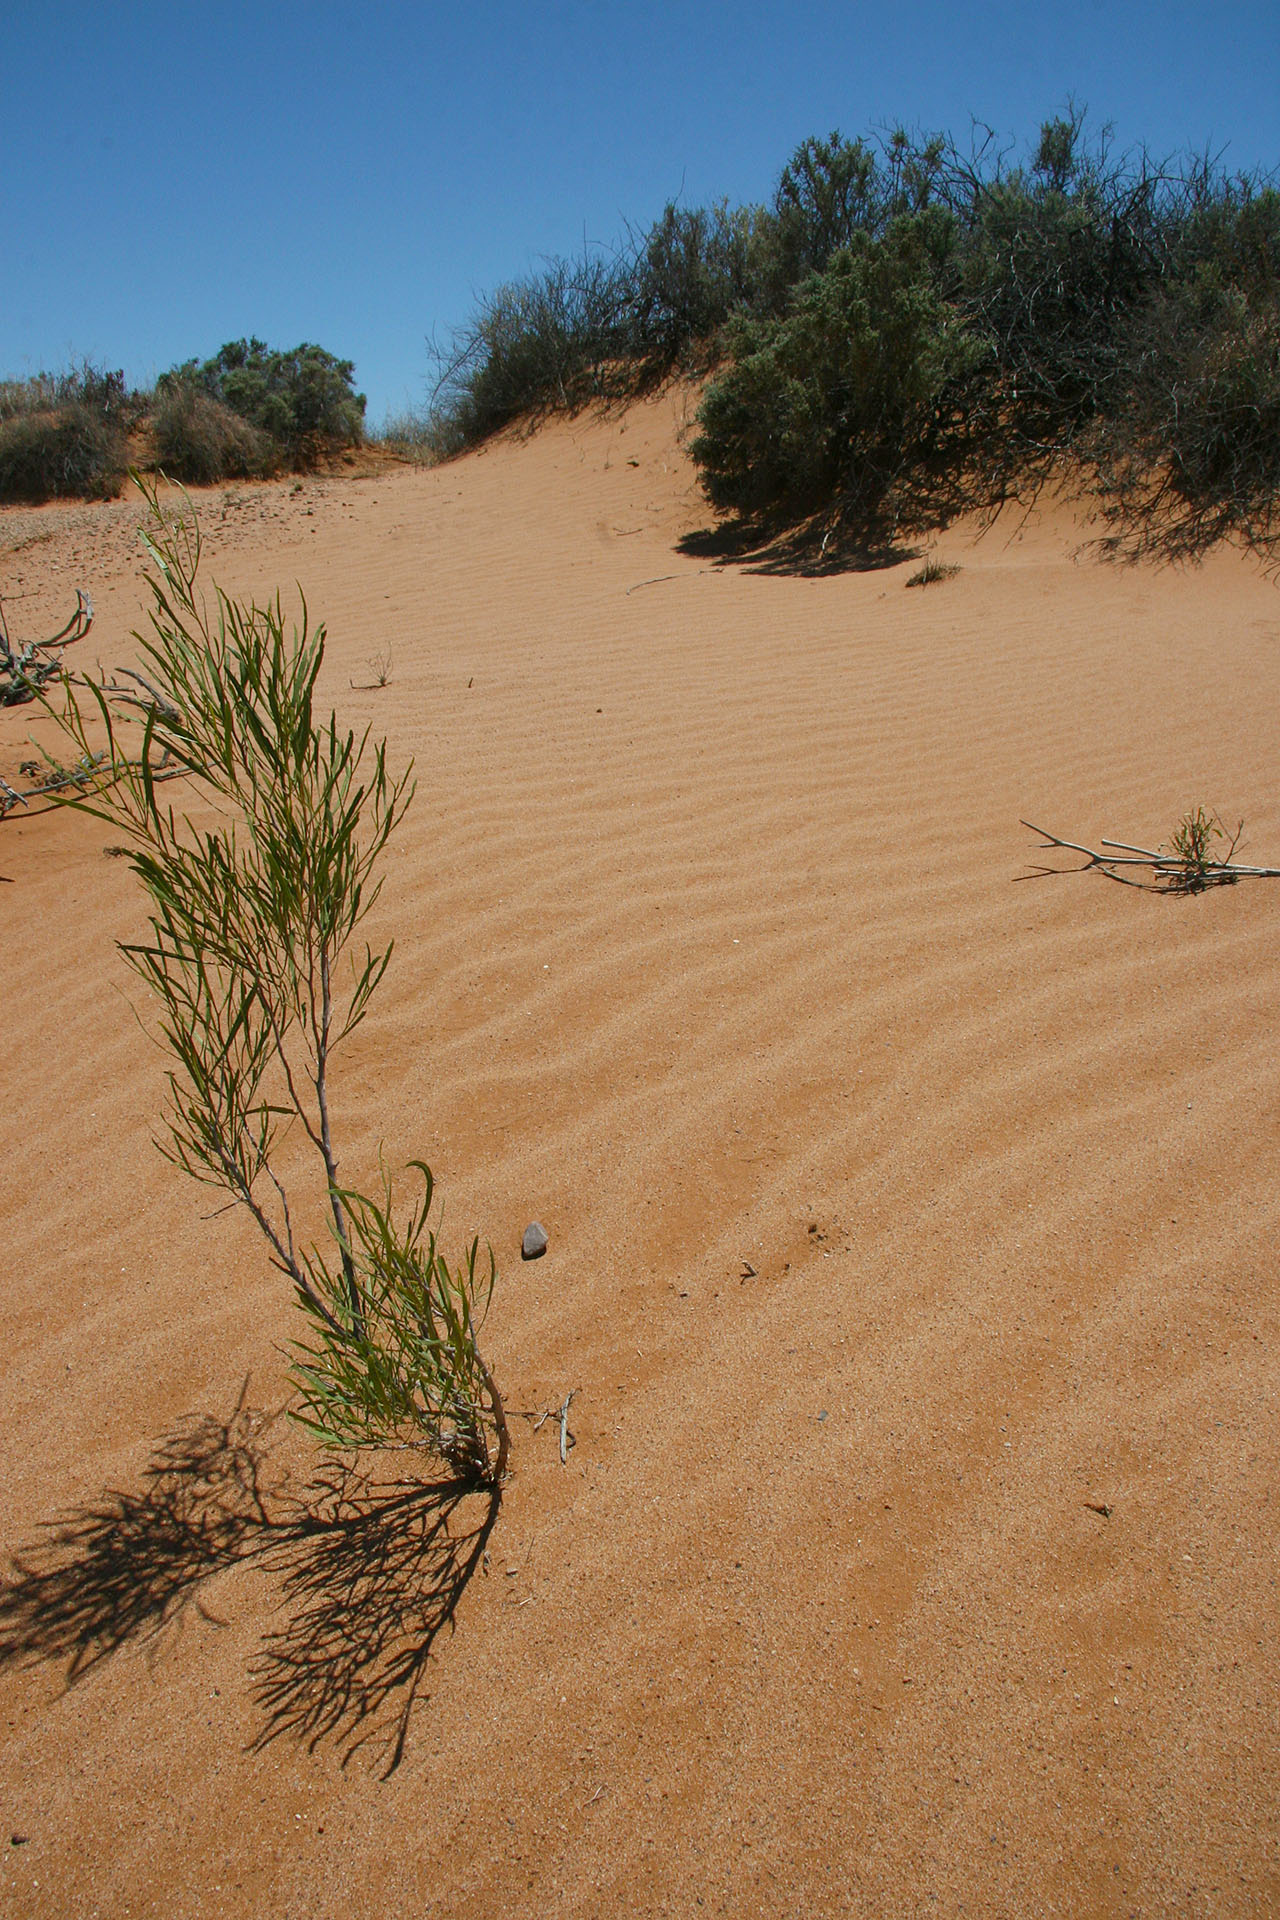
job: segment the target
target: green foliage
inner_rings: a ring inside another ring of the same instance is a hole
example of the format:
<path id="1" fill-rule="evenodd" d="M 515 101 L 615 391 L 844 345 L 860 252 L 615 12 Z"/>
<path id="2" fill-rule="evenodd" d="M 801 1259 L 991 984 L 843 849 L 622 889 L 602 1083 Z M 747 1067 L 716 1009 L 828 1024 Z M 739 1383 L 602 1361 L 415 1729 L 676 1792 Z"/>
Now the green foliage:
<path id="1" fill-rule="evenodd" d="M 306 1262 L 312 1293 L 301 1296 L 313 1324 L 313 1343 L 299 1345 L 295 1373 L 305 1406 L 300 1421 L 322 1439 L 339 1446 L 365 1446 L 402 1431 L 415 1434 L 462 1472 L 487 1478 L 492 1468 L 484 1411 L 494 1388 L 476 1343 L 495 1284 L 494 1262 L 490 1252 L 487 1274 L 477 1274 L 478 1242 L 473 1240 L 462 1261 L 451 1269 L 427 1223 L 434 1186 L 426 1164 L 413 1162 L 425 1183 L 421 1203 L 403 1224 L 395 1222 L 389 1181 L 381 1205 L 356 1192 L 343 1192 L 360 1306 L 354 1314 L 344 1276 L 311 1255 Z"/>
<path id="2" fill-rule="evenodd" d="M 454 342 L 429 420 L 434 456 L 446 457 L 520 417 L 632 393 L 677 369 L 721 369 L 706 396 L 694 451 L 711 504 L 754 525 L 839 527 L 880 552 L 898 527 L 942 525 L 954 512 L 1031 500 L 1050 479 L 1100 499 L 1115 551 L 1180 558 L 1230 535 L 1280 558 L 1280 361 L 1280 193 L 1267 179 L 1222 175 L 1207 157 L 1157 165 L 1142 151 L 1116 156 L 1107 128 L 1092 137 L 1076 108 L 1045 122 L 1024 163 L 978 128 L 967 151 L 942 136 L 810 137 L 786 161 L 770 207 L 665 208 L 661 219 L 613 256 L 588 255 L 500 289 Z"/>
<path id="3" fill-rule="evenodd" d="M 660 220 L 636 242 L 628 268 L 626 352 L 643 366 L 645 375 L 661 377 L 698 357 L 698 349 L 707 350 L 732 313 L 752 300 L 759 215 L 754 209 L 732 209 L 724 201 L 711 208 L 683 209 L 669 202 Z"/>
<path id="4" fill-rule="evenodd" d="M 159 391 L 191 386 L 212 397 L 277 445 L 282 463 L 304 467 L 324 453 L 361 443 L 366 399 L 353 388 L 354 363 L 338 359 L 318 346 L 305 343 L 289 351 L 273 350 L 255 337 L 225 344 L 213 358 L 200 364 L 192 360 L 162 376 Z"/>
<path id="5" fill-rule="evenodd" d="M 937 282 L 951 239 L 948 217 L 933 211 L 897 218 L 879 241 L 859 232 L 796 292 L 782 320 L 740 320 L 730 333 L 731 364 L 707 390 L 699 416 L 702 431 L 691 447 L 712 504 L 747 518 L 801 517 L 834 504 L 851 519 L 882 512 L 908 475 L 927 493 L 931 472 L 944 469 L 964 426 L 957 404 L 964 379 L 981 363 L 981 350 L 943 300 Z"/>
<path id="6" fill-rule="evenodd" d="M 408 773 L 392 778 L 384 748 L 315 716 L 315 691 L 324 653 L 324 629 L 286 628 L 280 602 L 245 605 L 218 591 L 211 607 L 196 588 L 201 543 L 193 516 L 167 526 L 152 490 L 151 631 L 140 638 L 147 691 L 139 752 L 128 751 L 113 691 L 91 682 L 88 714 L 70 688 L 61 724 L 82 758 L 92 759 L 94 723 L 107 740 L 96 789 L 72 802 L 121 832 L 150 905 L 148 936 L 122 949 L 152 996 L 171 1066 L 164 1154 L 194 1178 L 224 1190 L 251 1214 L 321 1337 L 304 1355 L 297 1375 L 310 1425 L 343 1445 L 402 1433 L 493 1481 L 500 1477 L 507 1445 L 501 1402 L 474 1346 L 474 1259 L 452 1276 L 431 1242 L 422 1254 L 425 1206 L 395 1226 L 389 1186 L 379 1207 L 341 1183 L 330 1127 L 329 1071 L 334 1053 L 363 1020 L 392 952 L 353 945 L 379 894 L 379 859 L 411 796 Z M 312 1211 L 326 1217 L 330 1251 L 303 1251 L 273 1158 L 282 1130 L 300 1124 L 314 1173 Z M 199 824 L 163 802 L 162 782 L 174 773 L 190 776 L 217 824 Z"/>
<path id="7" fill-rule="evenodd" d="M 824 271 L 837 251 L 852 247 L 859 236 L 882 237 L 892 221 L 935 205 L 944 144 L 936 138 L 914 144 L 903 130 L 896 130 L 880 149 L 859 139 L 847 140 L 836 130 L 826 138 L 808 138 L 800 144 L 782 170 L 774 197 L 772 215 L 758 225 L 753 261 L 755 303 L 776 314 L 784 308 L 792 291 L 811 273 Z"/>
<path id="8" fill-rule="evenodd" d="M 1178 559 L 1197 554 L 1232 533 L 1274 559 L 1280 537 L 1280 285 L 1252 296 L 1239 286 L 1224 285 L 1213 269 L 1200 269 L 1191 281 L 1162 290 L 1152 299 L 1134 332 L 1129 354 L 1139 371 L 1097 439 L 1096 458 L 1105 514 L 1114 527 L 1113 548 L 1126 553 Z"/>
<path id="9" fill-rule="evenodd" d="M 1172 837 L 1168 853 L 1161 865 L 1170 892 L 1198 893 L 1213 884 L 1233 884 L 1237 876 L 1225 870 L 1231 861 L 1240 839 L 1243 823 L 1238 826 L 1234 834 L 1229 834 L 1215 813 L 1210 814 L 1201 806 L 1184 815 Z M 1226 843 L 1225 853 L 1215 858 L 1214 845 L 1219 841 Z M 1171 869 L 1169 861 L 1176 863 Z"/>
<path id="10" fill-rule="evenodd" d="M 81 407 L 65 407 L 55 412 L 22 414 L 0 423 L 0 497 L 1 501 L 39 503 L 56 498 L 113 498 L 121 491 L 127 468 L 127 443 L 122 433 L 100 417 Z"/>
<path id="11" fill-rule="evenodd" d="M 437 354 L 440 366 L 431 415 L 433 430 L 441 446 L 451 452 L 477 443 L 520 418 L 555 408 L 571 408 L 613 392 L 612 366 L 626 354 L 629 287 L 625 266 L 586 250 L 578 260 L 553 259 L 536 277 L 505 285 L 483 299 L 475 318 Z"/>

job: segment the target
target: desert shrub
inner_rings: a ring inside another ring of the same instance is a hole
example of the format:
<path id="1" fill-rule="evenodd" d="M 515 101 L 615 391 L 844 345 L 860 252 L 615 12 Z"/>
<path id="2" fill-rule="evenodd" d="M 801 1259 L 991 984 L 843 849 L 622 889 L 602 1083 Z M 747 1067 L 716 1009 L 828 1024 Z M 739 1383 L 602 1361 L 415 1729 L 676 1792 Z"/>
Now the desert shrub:
<path id="1" fill-rule="evenodd" d="M 880 517 L 910 475 L 919 494 L 927 494 L 932 475 L 945 472 L 965 429 L 956 405 L 962 382 L 981 362 L 980 350 L 937 291 L 938 269 L 950 243 L 949 220 L 937 211 L 898 218 L 879 241 L 860 233 L 800 286 L 782 320 L 740 320 L 730 332 L 731 365 L 710 384 L 698 416 L 702 430 L 691 449 L 713 504 L 749 519 L 797 518 L 833 505 L 848 523 Z"/>
<path id="2" fill-rule="evenodd" d="M 322 348 L 305 343 L 289 351 L 272 350 L 255 337 L 225 344 L 213 358 L 202 363 L 190 361 L 162 376 L 158 386 L 161 393 L 175 386 L 197 386 L 277 444 L 285 464 L 303 467 L 324 453 L 361 443 L 366 399 L 353 388 L 354 363 L 339 360 Z"/>
<path id="3" fill-rule="evenodd" d="M 280 470 L 282 453 L 276 441 L 193 381 L 167 379 L 157 392 L 152 422 L 155 463 L 170 477 L 185 484 L 210 484 L 224 479 L 264 477 Z"/>
<path id="4" fill-rule="evenodd" d="M 723 201 L 710 208 L 683 209 L 669 202 L 660 220 L 634 243 L 627 292 L 626 352 L 643 364 L 643 377 L 662 377 L 681 365 L 699 364 L 714 356 L 714 340 L 732 313 L 752 300 L 757 209 L 732 209 Z"/>
<path id="5" fill-rule="evenodd" d="M 955 576 L 960 570 L 959 564 L 941 561 L 936 558 L 931 558 L 926 561 L 908 577 L 905 583 L 907 588 L 921 588 L 940 583 Z"/>
<path id="6" fill-rule="evenodd" d="M 440 358 L 444 369 L 429 418 L 432 452 L 444 458 L 518 418 L 632 393 L 676 369 L 720 369 L 705 396 L 693 453 L 714 506 L 750 518 L 932 524 L 959 510 L 1030 501 L 1052 479 L 1101 501 L 1121 549 L 1188 555 L 1230 532 L 1276 554 L 1275 316 L 1280 309 L 1280 192 L 1268 178 L 1224 176 L 1207 156 L 1155 163 L 1143 149 L 1117 155 L 1108 128 L 1093 134 L 1074 108 L 1045 122 L 1025 159 L 977 127 L 966 149 L 941 135 L 806 139 L 784 165 L 770 207 L 668 208 L 616 254 L 588 253 L 490 295 Z"/>
<path id="7" fill-rule="evenodd" d="M 56 412 L 61 409 L 80 407 L 103 419 L 125 428 L 135 423 L 145 408 L 145 396 L 128 389 L 123 372 L 102 369 L 85 360 L 60 373 L 42 372 L 28 379 L 0 381 L 0 422 L 22 415 Z"/>
<path id="8" fill-rule="evenodd" d="M 442 442 L 452 450 L 475 444 L 522 417 L 575 406 L 614 391 L 613 368 L 628 355 L 629 276 L 624 261 L 587 250 L 578 259 L 555 259 L 526 281 L 505 284 L 482 299 L 476 316 L 436 353 L 440 370 L 430 411 Z"/>
<path id="9" fill-rule="evenodd" d="M 111 690 L 88 682 L 92 705 L 70 685 L 61 723 L 80 760 L 100 768 L 96 790 L 67 800 L 119 832 L 149 903 L 148 933 L 121 950 L 147 988 L 169 1059 L 166 1156 L 193 1177 L 223 1191 L 253 1217 L 310 1323 L 295 1368 L 304 1425 L 341 1447 L 401 1438 L 440 1454 L 464 1474 L 497 1486 L 505 1464 L 508 1437 L 501 1398 L 476 1344 L 493 1279 L 477 1272 L 477 1247 L 451 1266 L 427 1227 L 432 1182 L 423 1166 L 424 1196 L 397 1220 L 387 1178 L 377 1200 L 340 1183 L 331 1119 L 331 1065 L 343 1042 L 364 1019 L 392 952 L 354 944 L 379 894 L 379 858 L 411 799 L 409 772 L 392 777 L 382 743 L 372 747 L 313 710 L 324 651 L 324 629 L 286 628 L 280 601 L 245 605 L 217 591 L 211 605 L 197 588 L 200 542 L 193 516 L 166 525 L 152 490 L 151 633 L 140 636 L 148 697 L 139 750 L 129 752 Z M 274 1157 L 283 1128 L 293 1125 L 309 1149 L 310 1215 L 327 1221 L 328 1249 L 305 1248 Z M 214 824 L 197 825 L 162 798 L 161 781 L 176 773 L 190 778 L 201 803 L 213 802 Z M 106 758 L 90 742 L 93 724 L 106 732 Z"/>
<path id="10" fill-rule="evenodd" d="M 0 422 L 0 500 L 38 503 L 58 497 L 111 498 L 120 493 L 128 466 L 127 438 L 121 426 L 80 404 L 69 404 L 47 411 L 16 412 Z"/>
<path id="11" fill-rule="evenodd" d="M 450 443 L 443 431 L 441 419 L 429 410 L 417 412 L 407 408 L 399 412 L 389 414 L 378 429 L 367 436 L 371 441 L 417 465 L 432 466 L 458 449 Z"/>
<path id="12" fill-rule="evenodd" d="M 900 128 L 883 141 L 848 140 L 835 130 L 827 138 L 811 137 L 801 142 L 781 171 L 770 212 L 756 221 L 750 262 L 751 296 L 755 306 L 780 314 L 793 290 L 811 273 L 823 271 L 836 252 L 852 245 L 858 235 L 882 238 L 893 220 L 922 211 L 936 200 L 946 144 L 938 136 L 915 142 Z"/>
<path id="13" fill-rule="evenodd" d="M 143 405 L 142 397 L 129 392 L 122 372 L 102 370 L 85 361 L 60 374 L 43 372 L 29 379 L 0 382 L 0 500 L 39 502 L 62 497 L 108 498 L 119 494 L 128 465 L 127 436 Z"/>
<path id="14" fill-rule="evenodd" d="M 1280 522 L 1280 292 L 1251 300 L 1239 287 L 1223 286 L 1213 273 L 1201 273 L 1191 284 L 1164 289 L 1148 306 L 1130 344 L 1136 374 L 1124 398 L 1096 437 L 1095 456 L 1104 506 L 1116 550 L 1176 559 L 1197 553 L 1227 535 L 1237 535 L 1267 556 L 1274 555 Z"/>
<path id="15" fill-rule="evenodd" d="M 1159 173 L 1142 156 L 1133 164 L 1112 161 L 1105 144 L 1085 151 L 1080 118 L 1045 123 L 1031 168 L 973 181 L 963 245 L 957 249 L 955 301 L 969 329 L 989 346 L 989 370 L 979 434 L 985 467 L 1000 489 L 1025 494 L 1075 454 L 1085 451 L 1091 425 L 1120 405 L 1133 375 L 1127 347 L 1131 325 L 1163 271 L 1166 248 Z"/>

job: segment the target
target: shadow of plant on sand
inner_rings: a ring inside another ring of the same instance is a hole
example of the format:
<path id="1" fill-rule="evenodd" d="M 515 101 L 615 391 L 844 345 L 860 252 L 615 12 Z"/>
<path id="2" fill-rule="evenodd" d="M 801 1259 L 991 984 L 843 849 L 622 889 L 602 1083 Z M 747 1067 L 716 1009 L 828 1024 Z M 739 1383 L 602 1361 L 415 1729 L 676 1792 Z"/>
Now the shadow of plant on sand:
<path id="1" fill-rule="evenodd" d="M 734 520 L 688 532 L 676 542 L 677 551 L 686 557 L 708 560 L 717 568 L 735 567 L 749 573 L 781 577 L 817 578 L 890 569 L 920 556 L 921 548 L 910 536 L 872 527 L 858 532 L 833 526 L 829 520 L 819 519 L 795 525 L 769 526 Z"/>
<path id="2" fill-rule="evenodd" d="M 458 1480 L 376 1482 L 357 1468 L 331 1460 L 300 1495 L 264 1494 L 265 1436 L 275 1417 L 248 1406 L 244 1392 L 229 1418 L 192 1417 L 157 1447 L 138 1492 L 111 1491 L 43 1528 L 41 1540 L 14 1556 L 0 1592 L 0 1668 L 65 1661 L 68 1688 L 129 1643 L 151 1651 L 190 1607 L 220 1625 L 202 1606 L 201 1589 L 217 1572 L 252 1563 L 276 1581 L 286 1623 L 266 1637 L 250 1665 L 251 1688 L 263 1720 L 248 1744 L 253 1751 L 288 1733 L 313 1748 L 330 1738 L 340 1747 L 343 1764 L 372 1743 L 381 1750 L 385 1778 L 401 1761 L 413 1709 L 436 1635 L 448 1625 L 482 1557 L 499 1509 L 501 1491 Z"/>

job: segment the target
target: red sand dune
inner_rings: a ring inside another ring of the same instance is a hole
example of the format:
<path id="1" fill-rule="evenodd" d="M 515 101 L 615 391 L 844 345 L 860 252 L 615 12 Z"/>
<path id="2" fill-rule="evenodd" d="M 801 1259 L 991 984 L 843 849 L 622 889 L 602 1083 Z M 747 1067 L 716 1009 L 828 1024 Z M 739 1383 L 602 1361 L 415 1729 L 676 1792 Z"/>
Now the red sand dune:
<path id="1" fill-rule="evenodd" d="M 1065 510 L 941 537 L 952 580 L 908 593 L 910 566 L 813 580 L 682 556 L 678 537 L 706 523 L 670 396 L 609 420 L 564 422 L 438 470 L 204 494 L 209 575 L 237 593 L 300 586 L 330 633 L 325 685 L 345 720 L 386 733 L 392 765 L 417 760 L 418 798 L 389 852 L 379 926 L 397 945 L 379 1000 L 334 1075 L 344 1174 L 429 1158 L 452 1240 L 491 1239 L 501 1270 L 486 1341 L 511 1406 L 537 1415 L 574 1390 L 566 1466 L 551 1422 L 516 1421 L 514 1466 L 488 1556 L 420 1663 L 445 1564 L 417 1545 L 421 1511 L 313 1502 L 313 1535 L 288 1517 L 320 1462 L 287 1422 L 239 1421 L 272 1527 L 227 1483 L 147 1475 L 167 1438 L 281 1402 L 296 1313 L 253 1232 L 154 1152 L 165 1061 L 140 1035 L 116 941 L 140 930 L 142 900 L 102 826 L 67 814 L 0 828 L 6 990 L 2 1537 L 19 1562 L 3 1605 L 3 1904 L 19 1916 L 660 1915 L 1259 1915 L 1277 1910 L 1277 1160 L 1280 1153 L 1280 882 L 1168 898 L 1086 876 L 1023 880 L 1040 857 L 1023 816 L 1081 839 L 1162 840 L 1197 803 L 1246 820 L 1247 858 L 1280 863 L 1275 737 L 1280 597 L 1254 564 L 1225 552 L 1191 573 L 1099 566 Z M 14 631 L 48 631 L 85 585 L 98 611 L 82 660 L 126 661 L 143 605 L 133 505 L 0 514 L 0 587 Z M 0 772 L 17 766 L 32 718 L 0 715 Z M 522 1265 L 519 1234 L 536 1217 L 549 1229 L 548 1256 Z M 374 655 L 391 648 L 391 684 L 357 692 Z"/>

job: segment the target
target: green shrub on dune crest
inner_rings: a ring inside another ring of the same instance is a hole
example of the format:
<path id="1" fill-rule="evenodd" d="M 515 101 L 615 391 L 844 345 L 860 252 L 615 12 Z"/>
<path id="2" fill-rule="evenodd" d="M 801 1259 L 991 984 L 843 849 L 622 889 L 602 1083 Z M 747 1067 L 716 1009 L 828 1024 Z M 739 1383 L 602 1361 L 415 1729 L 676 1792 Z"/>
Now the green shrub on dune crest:
<path id="1" fill-rule="evenodd" d="M 151 623 L 142 645 L 141 747 L 130 751 L 116 688 L 88 683 L 89 701 L 69 685 L 61 722 L 80 762 L 97 767 L 95 788 L 68 802 L 107 822 L 125 843 L 149 904 L 148 934 L 121 949 L 149 990 L 170 1060 L 166 1155 L 194 1178 L 221 1189 L 251 1214 L 311 1325 L 294 1364 L 304 1423 L 327 1442 L 350 1447 L 397 1438 L 439 1454 L 463 1475 L 497 1487 L 509 1446 L 502 1399 L 476 1343 L 494 1279 L 477 1269 L 477 1246 L 451 1265 L 427 1226 L 432 1191 L 429 1171 L 415 1162 L 425 1192 L 405 1217 L 397 1215 L 388 1179 L 374 1200 L 341 1180 L 330 1114 L 330 1070 L 335 1052 L 363 1020 L 392 953 L 355 942 L 380 892 L 379 858 L 411 799 L 408 772 L 393 778 L 384 751 L 314 712 L 324 629 L 286 628 L 280 602 L 246 605 L 217 592 L 211 606 L 196 587 L 201 541 L 190 512 L 167 524 L 151 491 L 156 529 L 148 540 Z M 308 1149 L 307 1225 L 327 1224 L 328 1249 L 306 1248 L 277 1167 L 276 1146 L 287 1126 L 299 1127 Z M 216 824 L 199 824 L 164 801 L 164 779 L 186 775 Z"/>
<path id="2" fill-rule="evenodd" d="M 966 427 L 955 397 L 966 375 L 982 363 L 985 351 L 937 292 L 936 258 L 949 245 L 947 216 L 933 212 L 897 219 L 879 241 L 861 233 L 800 285 L 781 320 L 742 320 L 729 337 L 731 365 L 709 388 L 699 416 L 703 430 L 691 447 L 713 505 L 749 518 L 801 518 L 837 499 L 847 513 L 865 518 L 880 511 L 909 476 L 914 497 L 925 492 L 930 474 L 946 477 Z"/>
<path id="3" fill-rule="evenodd" d="M 1083 112 L 1048 119 L 1024 162 L 980 128 L 965 147 L 942 135 L 808 138 L 793 152 L 768 206 L 675 208 L 614 251 L 558 263 L 487 298 L 447 351 L 429 420 L 440 455 L 472 445 L 510 421 L 637 393 L 670 374 L 716 372 L 703 397 L 693 454 L 712 505 L 758 531 L 842 534 L 841 548 L 884 553 L 899 529 L 943 525 L 955 512 L 1031 502 L 1048 482 L 1065 486 L 1100 511 L 1114 552 L 1192 558 L 1222 537 L 1238 538 L 1272 561 L 1280 557 L 1280 197 L 1262 175 L 1229 176 L 1203 156 L 1156 163 L 1142 150 L 1116 155 L 1108 128 L 1088 138 Z"/>
<path id="4" fill-rule="evenodd" d="M 190 361 L 160 377 L 158 396 L 190 390 L 210 397 L 274 445 L 278 464 L 304 467 L 323 454 L 362 443 L 365 397 L 353 390 L 354 365 L 309 342 L 287 351 L 273 350 L 255 337 L 225 344 L 213 358 L 202 363 Z"/>

